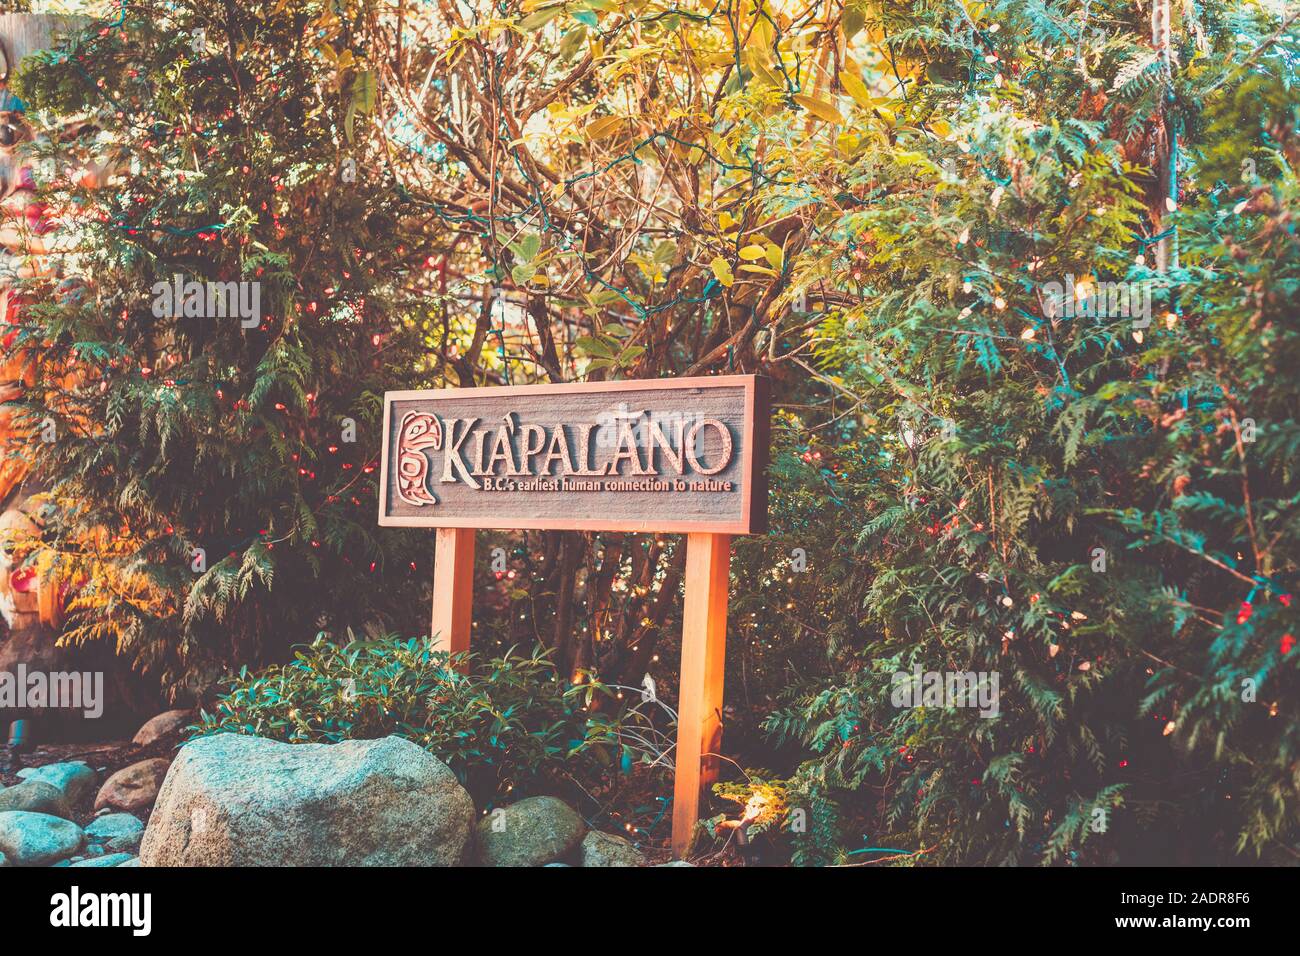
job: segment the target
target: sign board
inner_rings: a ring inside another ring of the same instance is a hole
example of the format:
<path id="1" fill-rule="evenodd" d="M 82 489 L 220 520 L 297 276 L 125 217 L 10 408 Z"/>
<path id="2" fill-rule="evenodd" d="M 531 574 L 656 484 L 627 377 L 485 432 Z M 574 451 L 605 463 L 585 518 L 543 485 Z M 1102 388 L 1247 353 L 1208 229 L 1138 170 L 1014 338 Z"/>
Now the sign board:
<path id="1" fill-rule="evenodd" d="M 702 789 L 717 777 L 722 731 L 721 717 L 731 535 L 766 531 L 766 473 L 770 410 L 767 380 L 738 376 L 391 392 L 385 395 L 379 514 L 380 525 L 437 528 L 430 636 L 437 648 L 456 654 L 470 649 L 476 528 L 686 533 L 686 551 L 672 842 L 674 853 L 685 855 L 696 832 Z"/>
<path id="2" fill-rule="evenodd" d="M 386 393 L 379 524 L 393 526 L 749 534 L 766 530 L 766 454 L 769 411 L 767 381 L 750 375 L 656 380 L 394 392 Z"/>

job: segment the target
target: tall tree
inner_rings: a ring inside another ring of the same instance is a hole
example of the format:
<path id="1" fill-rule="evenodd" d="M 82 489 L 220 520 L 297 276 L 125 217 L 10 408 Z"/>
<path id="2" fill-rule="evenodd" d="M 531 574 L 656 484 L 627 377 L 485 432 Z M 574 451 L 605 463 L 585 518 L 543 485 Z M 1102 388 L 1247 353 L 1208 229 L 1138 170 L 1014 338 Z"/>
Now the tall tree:
<path id="1" fill-rule="evenodd" d="M 418 633 L 421 602 L 405 591 L 428 576 L 429 553 L 409 534 L 380 534 L 374 524 L 377 426 L 382 390 L 407 381 L 417 363 L 402 321 L 419 305 L 404 282 L 428 256 L 391 182 L 380 173 L 367 113 L 373 106 L 372 76 L 362 65 L 355 27 L 331 2 L 260 5 L 188 0 L 182 3 L 130 2 L 53 52 L 26 61 L 20 93 L 38 111 L 85 114 L 89 121 L 75 141 L 51 143 L 43 158 L 50 174 L 42 187 L 77 238 L 75 265 L 58 285 L 37 276 L 16 343 L 29 348 L 37 390 L 25 394 L 21 410 L 33 421 L 53 420 L 59 437 L 21 450 L 52 481 L 47 539 L 63 578 L 77 582 L 66 641 L 111 637 L 124 655 L 173 690 L 205 688 L 231 664 L 278 658 L 321 626 L 331 630 L 377 617 Z M 112 169 L 107 189 L 85 189 L 84 169 Z"/>

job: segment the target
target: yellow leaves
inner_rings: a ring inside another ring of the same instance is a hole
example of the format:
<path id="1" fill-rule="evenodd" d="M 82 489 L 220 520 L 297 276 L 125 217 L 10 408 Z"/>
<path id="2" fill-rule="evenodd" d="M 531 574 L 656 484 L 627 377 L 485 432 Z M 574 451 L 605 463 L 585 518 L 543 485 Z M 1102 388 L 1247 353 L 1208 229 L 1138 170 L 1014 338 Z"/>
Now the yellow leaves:
<path id="1" fill-rule="evenodd" d="M 723 162 L 734 165 L 736 162 L 736 157 L 726 138 L 721 136 L 711 135 L 709 139 L 712 146 L 713 151 Z"/>
<path id="2" fill-rule="evenodd" d="M 839 74 L 839 81 L 844 90 L 861 106 L 869 109 L 873 104 L 872 98 L 863 81 L 856 75 L 846 70 L 842 70 Z"/>
<path id="3" fill-rule="evenodd" d="M 567 107 L 560 103 L 554 101 L 547 106 L 549 115 L 557 126 L 566 126 L 577 120 L 585 117 L 595 109 L 596 104 L 592 103 L 578 106 Z"/>
<path id="4" fill-rule="evenodd" d="M 661 56 L 664 50 L 662 46 L 658 44 L 638 44 L 621 51 L 618 55 L 620 59 L 627 61 L 653 56 Z"/>
<path id="5" fill-rule="evenodd" d="M 764 50 L 770 49 L 775 38 L 775 31 L 769 18 L 761 13 L 756 13 L 754 25 L 746 41 L 746 46 Z"/>
<path id="6" fill-rule="evenodd" d="M 598 118 L 589 123 L 584 129 L 584 133 L 590 140 L 595 141 L 612 137 L 618 134 L 623 128 L 626 121 L 624 117 L 607 116 Z"/>
<path id="7" fill-rule="evenodd" d="M 669 151 L 680 159 L 686 164 L 692 166 L 698 165 L 704 158 L 706 154 L 701 147 L 689 143 L 673 141 L 669 146 Z"/>
<path id="8" fill-rule="evenodd" d="M 770 244 L 764 249 L 764 254 L 773 269 L 780 270 L 784 263 L 784 250 L 774 244 Z"/>
<path id="9" fill-rule="evenodd" d="M 526 32 L 538 30 L 565 11 L 559 0 L 525 0 L 520 10 L 527 14 L 518 24 L 519 29 Z"/>
<path id="10" fill-rule="evenodd" d="M 830 102 L 824 99 L 805 94 L 795 94 L 793 98 L 797 103 L 818 118 L 833 124 L 841 124 L 845 121 L 837 108 Z"/>
<path id="11" fill-rule="evenodd" d="M 777 278 L 784 263 L 784 251 L 779 247 L 760 236 L 761 242 L 753 241 L 740 248 L 738 255 L 742 261 L 738 268 L 738 272 Z M 714 275 L 723 286 L 730 287 L 734 284 L 735 278 L 730 265 L 725 258 L 719 256 L 712 260 L 711 267 Z M 730 213 L 722 212 L 719 216 L 719 222 L 725 230 L 737 225 Z"/>
<path id="12" fill-rule="evenodd" d="M 711 261 L 710 266 L 713 274 L 720 284 L 728 288 L 732 286 L 734 282 L 734 276 L 730 266 L 724 257 L 718 256 Z"/>
<path id="13" fill-rule="evenodd" d="M 772 70 L 768 67 L 765 57 L 755 54 L 750 50 L 745 55 L 745 60 L 754 78 L 765 85 L 777 87 L 782 85 L 781 78 Z"/>

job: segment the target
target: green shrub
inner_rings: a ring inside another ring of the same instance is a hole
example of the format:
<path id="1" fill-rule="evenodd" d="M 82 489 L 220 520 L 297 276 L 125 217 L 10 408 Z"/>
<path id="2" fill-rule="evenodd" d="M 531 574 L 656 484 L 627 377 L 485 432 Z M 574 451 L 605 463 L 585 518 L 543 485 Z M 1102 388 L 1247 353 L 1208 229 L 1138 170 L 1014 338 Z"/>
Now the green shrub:
<path id="1" fill-rule="evenodd" d="M 577 775 L 607 764 L 615 742 L 616 720 L 592 710 L 593 696 L 608 696 L 600 684 L 571 684 L 561 678 L 542 651 L 529 656 L 511 653 L 489 660 L 431 650 L 424 639 L 401 640 L 395 637 L 335 644 L 320 636 L 310 645 L 298 651 L 293 662 L 254 673 L 242 668 L 212 714 L 203 710 L 197 734 L 232 732 L 296 743 L 368 739 L 396 735 L 412 740 L 449 765 L 480 804 L 511 791 L 513 797 L 544 786 L 563 768 Z"/>

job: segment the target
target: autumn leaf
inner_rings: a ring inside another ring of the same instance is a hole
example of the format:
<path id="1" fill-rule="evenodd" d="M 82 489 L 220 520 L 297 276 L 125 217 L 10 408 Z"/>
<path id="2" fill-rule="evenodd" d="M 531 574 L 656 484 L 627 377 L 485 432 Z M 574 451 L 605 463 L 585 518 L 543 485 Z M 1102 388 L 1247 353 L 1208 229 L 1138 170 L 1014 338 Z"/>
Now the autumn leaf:
<path id="1" fill-rule="evenodd" d="M 869 108 L 872 104 L 872 98 L 863 81 L 856 75 L 846 70 L 842 70 L 839 74 L 839 81 L 844 90 L 862 107 Z"/>
<path id="2" fill-rule="evenodd" d="M 833 104 L 826 100 L 805 94 L 795 94 L 793 98 L 799 104 L 815 116 L 827 122 L 841 125 L 845 120 Z"/>
<path id="3" fill-rule="evenodd" d="M 725 287 L 731 287 L 734 282 L 734 277 L 730 265 L 723 257 L 719 256 L 714 258 L 710 264 L 713 273 L 717 280 Z"/>
<path id="4" fill-rule="evenodd" d="M 623 117 L 606 116 L 595 119 L 585 127 L 584 132 L 589 139 L 594 141 L 611 137 L 620 132 L 625 121 Z"/>

